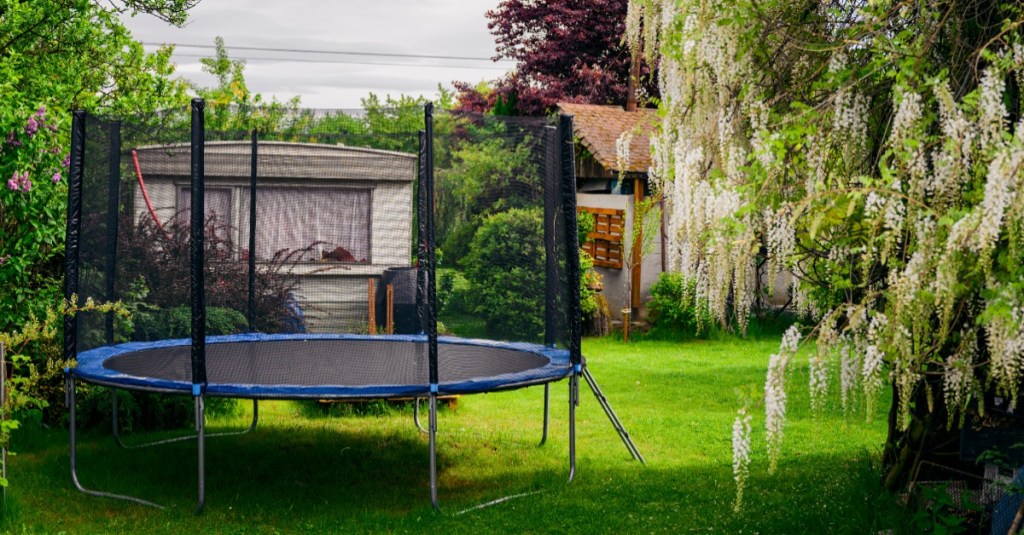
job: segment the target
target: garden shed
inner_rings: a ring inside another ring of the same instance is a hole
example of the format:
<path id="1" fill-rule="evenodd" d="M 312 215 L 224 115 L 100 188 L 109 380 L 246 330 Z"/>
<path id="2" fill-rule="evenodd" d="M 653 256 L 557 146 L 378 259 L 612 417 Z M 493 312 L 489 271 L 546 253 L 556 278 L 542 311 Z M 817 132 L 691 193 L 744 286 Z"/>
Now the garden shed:
<path id="1" fill-rule="evenodd" d="M 637 311 L 643 301 L 650 297 L 649 288 L 665 269 L 662 233 L 663 225 L 659 228 L 654 251 L 635 266 L 632 273 L 626 273 L 622 255 L 625 247 L 623 240 L 632 234 L 634 204 L 649 194 L 648 169 L 651 165 L 649 137 L 657 124 L 656 110 L 643 108 L 629 111 L 615 105 L 560 103 L 559 108 L 562 113 L 574 116 L 574 124 L 577 185 L 577 202 L 580 212 L 590 214 L 598 225 L 582 246 L 594 260 L 596 269 L 604 281 L 604 293 L 613 316 L 619 318 L 621 309 L 628 307 Z M 617 145 L 621 137 L 628 146 L 629 156 L 619 170 Z M 626 295 L 626 277 L 631 277 L 630 295 Z"/>
<path id="2" fill-rule="evenodd" d="M 205 144 L 205 219 L 226 234 L 233 250 L 228 253 L 243 259 L 254 253 L 257 264 L 270 262 L 276 254 L 291 254 L 289 269 L 298 282 L 295 294 L 308 330 L 316 332 L 349 329 L 366 324 L 368 309 L 368 280 L 378 279 L 386 269 L 411 266 L 413 226 L 413 187 L 417 171 L 415 154 L 340 145 L 270 141 L 255 142 L 247 141 L 210 141 Z M 150 204 L 157 219 L 169 222 L 190 212 L 190 147 L 186 143 L 136 148 L 138 172 L 143 178 L 149 201 L 148 205 L 141 188 L 135 188 L 133 203 L 134 218 L 147 217 Z M 249 250 L 250 193 L 253 175 L 256 179 L 256 222 L 255 253 Z"/>

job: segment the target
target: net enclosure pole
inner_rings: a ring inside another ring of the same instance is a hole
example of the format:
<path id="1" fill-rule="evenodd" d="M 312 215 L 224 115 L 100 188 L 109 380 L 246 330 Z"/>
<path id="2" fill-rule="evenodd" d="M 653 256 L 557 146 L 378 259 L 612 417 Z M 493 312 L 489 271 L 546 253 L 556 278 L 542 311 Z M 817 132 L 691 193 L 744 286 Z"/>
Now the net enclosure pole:
<path id="1" fill-rule="evenodd" d="M 117 298 L 115 285 L 116 275 L 118 230 L 120 190 L 121 125 L 121 121 L 113 121 L 111 125 L 109 134 L 108 167 L 107 230 L 105 277 L 105 297 L 108 302 L 114 302 Z M 114 311 L 106 313 L 105 322 L 105 339 L 107 344 L 114 344 Z"/>
<path id="2" fill-rule="evenodd" d="M 556 253 L 556 219 L 559 215 L 558 208 L 561 197 L 559 178 L 561 174 L 559 163 L 558 144 L 558 133 L 556 128 L 546 127 L 544 133 L 545 162 L 543 179 L 544 203 L 544 217 L 543 230 L 545 253 L 545 306 L 544 313 L 545 321 L 544 344 L 553 348 L 557 340 L 557 324 L 556 319 L 558 299 L 556 293 L 558 285 L 559 262 Z"/>
<path id="3" fill-rule="evenodd" d="M 248 249 L 248 296 L 247 309 L 248 331 L 255 332 L 255 310 L 256 306 L 255 287 L 256 263 L 256 205 L 258 166 L 258 130 L 254 128 L 251 133 L 250 189 L 249 202 L 249 221 L 248 228 L 249 232 Z"/>
<path id="4" fill-rule="evenodd" d="M 427 264 L 426 259 L 426 196 L 425 191 L 426 181 L 426 132 L 421 130 L 418 134 L 418 160 L 416 198 L 417 232 L 416 236 L 417 250 L 417 273 L 416 303 L 417 317 L 419 324 L 420 334 L 425 334 L 427 330 L 426 293 L 426 268 Z"/>
<path id="5" fill-rule="evenodd" d="M 79 288 L 79 260 L 82 204 L 82 183 L 84 167 L 86 112 L 77 109 L 72 116 L 71 143 L 69 156 L 70 164 L 68 182 L 68 194 L 65 243 L 64 290 L 65 302 L 69 303 L 77 295 Z M 77 319 L 75 315 L 64 315 L 64 356 L 67 361 L 77 358 Z"/>
<path id="6" fill-rule="evenodd" d="M 544 157 L 545 161 L 543 178 L 544 204 L 545 283 L 545 325 L 544 344 L 549 347 L 555 347 L 558 339 L 558 324 L 557 320 L 558 308 L 559 263 L 556 252 L 557 248 L 557 218 L 561 215 L 558 210 L 561 197 L 561 185 L 559 181 L 561 174 L 559 144 L 559 135 L 557 126 L 547 126 L 544 130 Z M 547 442 L 550 412 L 550 384 L 544 384 L 541 446 Z"/>
<path id="7" fill-rule="evenodd" d="M 193 99 L 191 105 L 191 192 L 190 237 L 189 241 L 191 282 L 190 293 L 192 314 L 191 335 L 192 393 L 195 399 L 195 422 L 197 438 L 197 476 L 198 480 L 196 514 L 200 514 L 205 506 L 205 416 L 203 394 L 203 388 L 206 382 L 205 343 L 206 328 L 204 235 L 205 193 L 204 189 L 205 169 L 205 131 L 204 116 L 205 102 L 201 99 Z"/>
<path id="8" fill-rule="evenodd" d="M 561 158 L 562 208 L 565 224 L 567 288 L 568 300 L 567 304 L 569 348 L 571 362 L 577 366 L 582 365 L 581 340 L 581 298 L 580 294 L 581 274 L 579 259 L 579 250 L 577 220 L 576 187 L 573 138 L 573 117 L 569 115 L 560 115 L 559 120 Z M 576 373 L 581 373 L 577 368 Z"/>
<path id="9" fill-rule="evenodd" d="M 570 464 L 569 481 L 574 479 L 576 468 L 576 421 L 575 414 L 579 401 L 579 381 L 583 366 L 581 342 L 580 267 L 579 262 L 576 211 L 576 197 L 572 115 L 559 115 L 559 124 L 562 194 L 562 207 L 565 225 L 567 289 L 568 344 L 573 371 L 569 379 L 569 460 Z"/>
<path id="10" fill-rule="evenodd" d="M 439 380 L 437 361 L 437 314 L 435 276 L 436 267 L 434 185 L 434 158 L 433 107 L 432 103 L 427 103 L 425 107 L 425 145 L 424 149 L 425 167 L 425 177 L 424 198 L 426 221 L 426 243 L 427 263 L 426 290 L 427 330 L 429 349 L 429 377 L 432 393 L 435 394 Z"/>
<path id="11" fill-rule="evenodd" d="M 438 498 L 436 455 L 437 411 L 437 399 L 439 378 L 437 352 L 437 318 L 435 276 L 436 261 L 434 213 L 435 208 L 434 204 L 433 117 L 433 104 L 428 102 L 425 106 L 424 145 L 424 198 L 426 221 L 426 251 L 427 255 L 426 296 L 428 351 L 428 356 L 430 391 L 429 418 L 428 423 L 431 503 L 435 510 L 440 510 Z"/>
<path id="12" fill-rule="evenodd" d="M 205 355 L 205 330 L 206 332 L 204 231 L 205 193 L 204 188 L 205 160 L 204 156 L 205 146 L 204 111 L 205 103 L 202 99 L 193 99 L 191 103 L 191 143 L 190 160 L 191 182 L 190 193 L 191 203 L 189 251 L 190 257 L 191 347 L 191 363 L 193 394 L 199 395 L 206 380 Z"/>

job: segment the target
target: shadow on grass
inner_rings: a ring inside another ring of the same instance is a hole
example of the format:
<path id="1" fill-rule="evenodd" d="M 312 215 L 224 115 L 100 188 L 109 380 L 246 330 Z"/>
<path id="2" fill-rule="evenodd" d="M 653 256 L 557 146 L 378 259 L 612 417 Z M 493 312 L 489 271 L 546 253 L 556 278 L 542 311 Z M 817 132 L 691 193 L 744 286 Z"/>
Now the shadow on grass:
<path id="1" fill-rule="evenodd" d="M 197 528 L 225 532 L 312 530 L 333 532 L 447 530 L 606 532 L 795 533 L 871 533 L 890 528 L 903 533 L 902 512 L 882 489 L 868 458 L 839 460 L 822 454 L 786 459 L 772 476 L 756 466 L 747 484 L 745 504 L 740 513 L 733 513 L 734 484 L 728 464 L 697 463 L 642 466 L 634 462 L 610 462 L 581 453 L 576 481 L 567 485 L 564 444 L 537 448 L 531 439 L 480 438 L 454 434 L 439 439 L 440 494 L 445 513 L 437 516 L 430 511 L 427 440 L 414 430 L 276 427 L 259 430 L 248 436 L 211 439 L 207 445 L 207 512 L 197 520 L 191 515 L 196 485 L 195 444 L 191 442 L 133 451 L 120 450 L 101 434 L 87 433 L 79 447 L 80 475 L 85 486 L 143 497 L 168 506 L 167 512 L 81 494 L 71 487 L 60 433 L 49 432 L 48 447 L 19 459 L 19 485 L 30 487 L 33 501 L 16 505 L 27 527 L 80 532 L 103 531 L 178 531 Z M 453 512 L 500 497 L 537 491 L 542 492 L 456 517 Z M 60 503 L 62 527 L 36 515 Z"/>
<path id="2" fill-rule="evenodd" d="M 540 494 L 524 498 L 515 506 L 509 504 L 473 512 L 469 515 L 478 526 L 500 532 L 521 529 L 520 514 L 534 515 L 532 527 L 541 532 L 618 533 L 662 532 L 675 533 L 849 534 L 876 533 L 889 529 L 896 533 L 910 533 L 907 514 L 879 484 L 878 473 L 867 459 L 841 462 L 829 457 L 808 456 L 780 468 L 775 474 L 755 473 L 748 479 L 743 506 L 738 512 L 734 511 L 735 486 L 730 467 L 688 466 L 676 467 L 636 466 L 608 469 L 583 463 L 575 483 L 568 485 L 555 481 Z M 464 520 L 458 527 L 465 530 L 471 526 Z"/>
<path id="3" fill-rule="evenodd" d="M 282 428 L 266 427 L 242 436 L 209 438 L 206 444 L 206 476 L 207 502 L 215 511 L 227 507 L 271 512 L 288 510 L 291 514 L 320 514 L 326 506 L 342 511 L 391 515 L 429 506 L 429 455 L 427 438 L 410 423 L 400 431 L 391 426 L 346 430 L 335 422 L 321 427 Z M 78 456 L 79 478 L 87 488 L 140 497 L 166 506 L 176 515 L 193 508 L 197 481 L 197 448 L 194 440 L 128 451 L 117 447 L 107 433 L 86 431 L 79 437 Z M 440 482 L 448 498 L 463 501 L 486 493 L 491 485 L 505 486 L 509 482 L 502 476 L 480 479 L 457 469 L 460 462 L 479 463 L 479 457 L 509 456 L 517 474 L 517 483 L 539 477 L 546 479 L 543 462 L 536 470 L 524 465 L 518 450 L 535 450 L 532 437 L 510 444 L 500 437 L 485 438 L 451 431 L 439 435 L 438 460 Z M 47 498 L 62 501 L 69 516 L 94 508 L 109 513 L 132 510 L 144 516 L 163 513 L 129 503 L 83 495 L 72 488 L 67 462 L 66 443 L 54 440 L 67 433 L 47 432 L 50 440 L 36 442 L 40 448 L 22 457 L 30 466 L 32 480 L 54 482 L 45 492 L 58 494 Z M 175 432 L 142 434 L 131 437 L 134 442 L 175 436 Z M 21 485 L 34 485 L 20 473 Z"/>
<path id="4" fill-rule="evenodd" d="M 207 494 L 211 502 L 277 504 L 291 508 L 313 503 L 362 502 L 367 497 L 378 497 L 382 504 L 401 504 L 408 488 L 421 488 L 427 480 L 427 444 L 414 429 L 404 433 L 378 433 L 329 429 L 294 429 L 267 428 L 242 436 L 210 438 L 206 446 Z M 80 475 L 84 484 L 129 493 L 147 494 L 146 498 L 161 503 L 177 504 L 195 493 L 197 468 L 196 447 L 193 441 L 132 451 L 121 450 L 100 436 L 92 435 L 79 446 Z"/>

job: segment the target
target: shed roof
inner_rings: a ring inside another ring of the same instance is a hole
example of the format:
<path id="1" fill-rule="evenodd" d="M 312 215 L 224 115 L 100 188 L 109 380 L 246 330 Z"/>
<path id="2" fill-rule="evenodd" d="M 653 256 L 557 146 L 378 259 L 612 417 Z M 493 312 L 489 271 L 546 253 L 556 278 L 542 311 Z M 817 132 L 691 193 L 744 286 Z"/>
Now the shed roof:
<path id="1" fill-rule="evenodd" d="M 413 181 L 416 176 L 417 155 L 393 151 L 336 145 L 269 141 L 259 143 L 257 153 L 258 176 L 266 178 L 395 181 Z M 249 177 L 251 170 L 251 143 L 247 141 L 206 142 L 204 154 L 204 170 L 207 177 Z M 141 147 L 136 149 L 141 169 L 146 176 L 189 176 L 191 159 L 190 144 L 184 143 Z"/>
<path id="2" fill-rule="evenodd" d="M 646 173 L 651 164 L 649 138 L 657 123 L 656 110 L 643 108 L 631 113 L 616 105 L 599 105 L 568 103 L 559 103 L 558 107 L 564 113 L 574 116 L 573 127 L 574 133 L 599 163 L 608 170 L 618 170 L 616 141 L 624 132 L 632 131 L 633 135 L 630 146 L 630 156 L 626 171 Z"/>

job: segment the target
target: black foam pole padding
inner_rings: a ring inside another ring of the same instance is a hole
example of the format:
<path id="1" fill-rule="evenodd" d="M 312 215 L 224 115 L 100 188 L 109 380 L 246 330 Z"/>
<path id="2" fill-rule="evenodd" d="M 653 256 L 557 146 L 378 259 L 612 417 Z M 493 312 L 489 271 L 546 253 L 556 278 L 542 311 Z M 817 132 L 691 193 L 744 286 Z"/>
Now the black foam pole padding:
<path id="1" fill-rule="evenodd" d="M 543 179 L 544 203 L 544 224 L 543 228 L 545 252 L 545 320 L 544 343 L 549 346 L 554 346 L 558 339 L 556 318 L 558 301 L 556 293 L 558 285 L 559 263 L 556 252 L 557 247 L 556 218 L 561 215 L 558 211 L 561 195 L 561 184 L 559 180 L 561 173 L 558 148 L 559 144 L 557 127 L 545 127 L 543 144 L 545 162 Z"/>
<path id="2" fill-rule="evenodd" d="M 193 99 L 191 105 L 191 188 L 190 241 L 189 245 L 190 263 L 191 343 L 192 383 L 196 385 L 206 384 L 205 349 L 206 314 L 205 300 L 204 215 L 205 211 L 204 194 L 204 159 L 205 141 L 204 114 L 205 102 L 201 99 Z"/>
<path id="3" fill-rule="evenodd" d="M 417 317 L 421 334 L 427 332 L 427 322 L 428 316 L 426 308 L 426 246 L 426 206 L 425 201 L 427 197 L 424 191 L 426 185 L 425 180 L 426 156 L 425 131 L 419 131 L 417 183 L 415 203 L 417 208 L 417 232 L 416 236 L 417 250 L 417 284 L 416 303 Z"/>
<path id="4" fill-rule="evenodd" d="M 425 107 L 425 155 L 425 183 L 423 204 L 425 204 L 426 224 L 426 247 L 427 251 L 426 298 L 428 317 L 427 325 L 428 345 L 429 380 L 432 385 L 439 384 L 437 340 L 437 315 L 435 279 L 436 259 L 434 213 L 435 209 L 434 202 L 433 120 L 433 104 L 428 102 Z"/>
<path id="5" fill-rule="evenodd" d="M 107 237 L 105 263 L 105 298 L 107 302 L 112 302 L 117 300 L 115 284 L 116 278 L 120 189 L 121 121 L 115 121 L 110 124 L 108 159 L 109 166 L 108 170 L 107 228 Z M 105 319 L 106 343 L 111 345 L 114 341 L 114 312 L 107 312 Z"/>
<path id="6" fill-rule="evenodd" d="M 75 110 L 72 117 L 71 142 L 69 157 L 70 164 L 68 182 L 68 194 L 65 243 L 64 294 L 66 302 L 70 302 L 73 296 L 77 295 L 79 287 L 79 259 L 82 203 L 82 183 L 84 166 L 86 113 L 81 110 Z M 64 315 L 64 357 L 69 360 L 77 357 L 77 317 L 73 315 Z"/>
<path id="7" fill-rule="evenodd" d="M 582 363 L 581 342 L 581 304 L 580 288 L 581 280 L 577 223 L 576 186 L 574 160 L 573 119 L 571 115 L 559 115 L 562 193 L 565 223 L 567 291 L 568 295 L 568 329 L 570 358 L 573 364 Z"/>
<path id="8" fill-rule="evenodd" d="M 251 134 L 251 156 L 249 210 L 248 277 L 248 304 L 247 309 L 248 331 L 252 333 L 255 329 L 255 305 L 256 301 L 255 292 L 256 258 L 256 206 L 258 163 L 258 131 L 254 128 Z"/>

